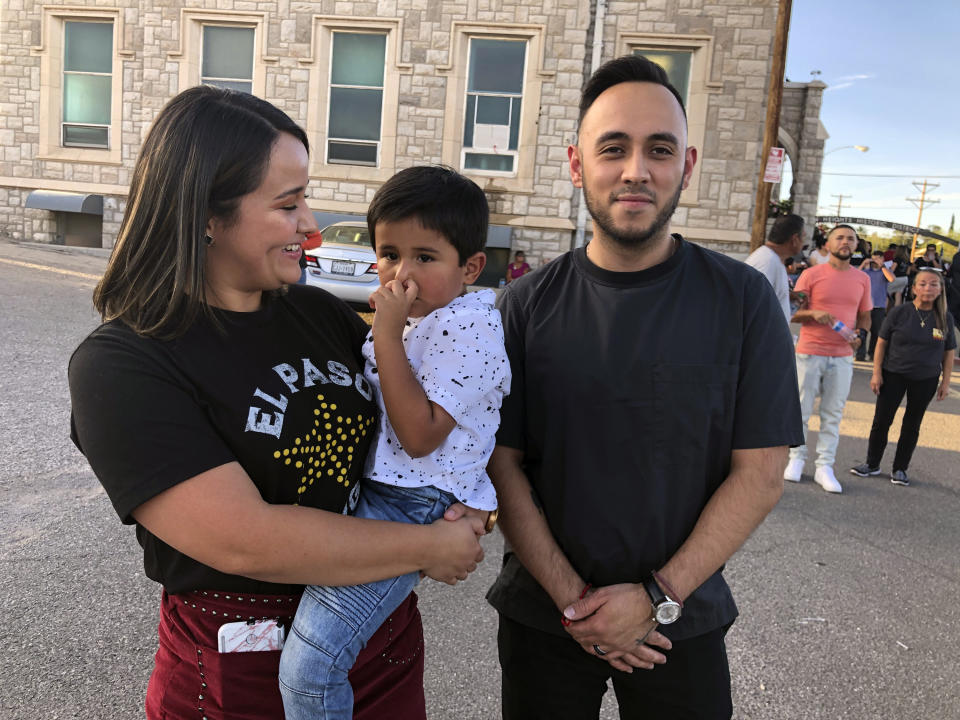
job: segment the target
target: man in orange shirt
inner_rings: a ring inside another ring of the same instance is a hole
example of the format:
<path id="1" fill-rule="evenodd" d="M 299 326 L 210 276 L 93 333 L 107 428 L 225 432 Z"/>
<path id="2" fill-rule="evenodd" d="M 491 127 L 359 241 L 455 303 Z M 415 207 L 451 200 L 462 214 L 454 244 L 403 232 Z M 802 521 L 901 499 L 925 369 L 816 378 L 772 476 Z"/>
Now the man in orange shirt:
<path id="1" fill-rule="evenodd" d="M 843 492 L 833 469 L 839 438 L 839 426 L 851 384 L 853 369 L 853 351 L 861 345 L 857 330 L 869 328 L 872 305 L 869 277 L 865 273 L 851 266 L 850 259 L 858 243 L 857 233 L 848 225 L 838 225 L 829 232 L 825 246 L 829 252 L 828 260 L 809 269 L 800 275 L 794 291 L 807 293 L 809 306 L 796 312 L 792 320 L 803 324 L 796 348 L 796 359 L 804 436 L 806 440 L 808 422 L 816 396 L 820 395 L 820 425 L 814 481 L 827 492 L 838 493 Z M 784 473 L 784 480 L 800 482 L 807 454 L 806 444 L 790 449 L 790 458 Z"/>

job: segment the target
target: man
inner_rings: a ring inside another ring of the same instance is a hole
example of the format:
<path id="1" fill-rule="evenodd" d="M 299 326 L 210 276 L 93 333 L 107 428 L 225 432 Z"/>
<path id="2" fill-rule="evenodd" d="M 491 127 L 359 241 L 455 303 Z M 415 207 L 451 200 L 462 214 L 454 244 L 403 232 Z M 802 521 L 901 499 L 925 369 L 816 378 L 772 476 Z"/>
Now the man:
<path id="1" fill-rule="evenodd" d="M 785 261 L 792 258 L 800 252 L 803 245 L 804 220 L 801 216 L 794 214 L 787 214 L 778 217 L 773 224 L 765 244 L 755 250 L 747 257 L 745 262 L 762 273 L 770 283 L 788 324 L 792 318 L 791 303 L 801 303 L 803 296 L 791 290 Z"/>
<path id="2" fill-rule="evenodd" d="M 870 315 L 870 332 L 869 347 L 862 345 L 857 349 L 856 360 L 866 360 L 867 354 L 872 362 L 879 333 L 886 314 L 887 292 L 887 287 L 893 275 L 884 265 L 883 251 L 875 250 L 869 258 L 861 265 L 860 269 L 867 274 L 870 281 L 872 309 Z"/>
<path id="3" fill-rule="evenodd" d="M 943 272 L 943 264 L 938 254 L 936 244 L 931 243 L 926 246 L 924 254 L 916 258 L 914 265 L 916 271 L 926 268 L 932 269 Z"/>
<path id="4" fill-rule="evenodd" d="M 796 349 L 796 363 L 805 443 L 790 449 L 790 459 L 783 478 L 794 483 L 801 480 L 807 453 L 806 441 L 807 425 L 816 396 L 820 395 L 820 425 L 814 481 L 829 493 L 842 493 L 842 488 L 835 476 L 833 467 L 839 439 L 839 427 L 853 375 L 853 352 L 860 344 L 859 330 L 869 327 L 872 306 L 870 280 L 866 274 L 850 265 L 850 259 L 858 241 L 856 231 L 850 225 L 837 225 L 828 234 L 825 247 L 830 251 L 828 261 L 807 270 L 799 278 L 794 289 L 808 295 L 808 307 L 794 313 L 793 321 L 803 323 Z M 834 329 L 838 319 L 846 326 L 841 329 Z"/>
<path id="5" fill-rule="evenodd" d="M 572 183 L 582 189 L 595 226 L 592 241 L 512 283 L 499 299 L 515 385 L 501 412 L 502 424 L 488 470 L 498 491 L 506 549 L 504 567 L 487 597 L 500 613 L 499 645 L 504 719 L 596 719 L 608 678 L 612 677 L 622 717 L 730 718 L 732 710 L 724 634 L 738 613 L 720 569 L 780 498 L 787 444 L 802 441 L 798 398 L 791 363 L 791 339 L 768 282 L 753 268 L 670 235 L 670 220 L 694 168 L 698 151 L 689 146 L 682 102 L 661 68 L 638 55 L 607 62 L 588 82 L 581 99 L 578 144 L 568 148 Z"/>

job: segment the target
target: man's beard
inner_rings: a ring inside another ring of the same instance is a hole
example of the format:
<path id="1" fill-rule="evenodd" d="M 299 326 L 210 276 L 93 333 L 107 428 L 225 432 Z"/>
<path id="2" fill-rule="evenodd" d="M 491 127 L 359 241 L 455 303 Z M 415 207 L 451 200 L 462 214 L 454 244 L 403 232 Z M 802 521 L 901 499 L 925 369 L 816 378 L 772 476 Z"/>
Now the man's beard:
<path id="1" fill-rule="evenodd" d="M 609 212 L 599 207 L 593 200 L 587 188 L 586 182 L 583 186 L 584 196 L 587 208 L 596 225 L 615 243 L 626 249 L 637 249 L 659 235 L 668 224 L 679 203 L 683 187 L 682 181 L 672 197 L 657 214 L 651 224 L 645 229 L 633 232 L 617 229 Z M 618 194 L 611 192 L 610 201 L 614 202 Z M 650 197 L 649 193 L 642 193 Z"/>
<path id="2" fill-rule="evenodd" d="M 830 254 L 838 259 L 843 261 L 850 260 L 854 251 L 844 248 L 842 248 L 836 251 L 832 251 Z M 838 254 L 841 252 L 845 252 L 845 255 Z"/>

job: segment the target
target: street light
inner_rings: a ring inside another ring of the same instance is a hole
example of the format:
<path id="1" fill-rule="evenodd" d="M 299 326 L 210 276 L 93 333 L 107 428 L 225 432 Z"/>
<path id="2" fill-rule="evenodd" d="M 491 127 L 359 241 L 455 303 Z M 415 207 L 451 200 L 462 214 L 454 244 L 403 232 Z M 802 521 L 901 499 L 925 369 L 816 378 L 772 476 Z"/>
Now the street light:
<path id="1" fill-rule="evenodd" d="M 824 153 L 824 157 L 834 152 L 845 149 L 854 149 L 860 152 L 866 153 L 869 149 L 869 146 L 857 145 L 849 145 L 845 146 L 841 146 Z"/>

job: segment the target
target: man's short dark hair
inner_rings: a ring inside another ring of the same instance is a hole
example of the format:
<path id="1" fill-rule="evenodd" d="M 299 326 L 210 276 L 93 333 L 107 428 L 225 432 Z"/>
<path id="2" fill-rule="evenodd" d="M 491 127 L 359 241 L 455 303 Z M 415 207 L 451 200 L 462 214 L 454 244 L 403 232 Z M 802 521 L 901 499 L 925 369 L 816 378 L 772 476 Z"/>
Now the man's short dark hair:
<path id="1" fill-rule="evenodd" d="M 838 224 L 831 228 L 827 235 L 828 239 L 834 232 L 840 229 L 847 229 L 853 232 L 856 239 L 859 243 L 859 236 L 855 228 L 850 225 L 846 224 Z"/>
<path id="2" fill-rule="evenodd" d="M 768 242 L 778 245 L 782 245 L 790 241 L 793 236 L 798 234 L 802 234 L 804 226 L 804 219 L 796 214 L 791 213 L 779 216 L 774 222 L 768 236 Z"/>
<path id="3" fill-rule="evenodd" d="M 376 225 L 381 222 L 394 222 L 416 217 L 424 228 L 438 232 L 457 249 L 461 266 L 470 257 L 485 248 L 489 218 L 489 206 L 484 192 L 472 181 L 447 166 L 433 165 L 411 167 L 396 173 L 377 191 L 368 208 L 367 221 L 372 246 L 376 249 Z"/>
<path id="4" fill-rule="evenodd" d="M 883 250 L 875 250 L 872 252 L 872 256 L 878 256 L 882 257 L 885 254 Z"/>
<path id="5" fill-rule="evenodd" d="M 661 85 L 668 89 L 677 100 L 686 120 L 686 114 L 683 100 L 676 88 L 670 83 L 666 71 L 659 65 L 640 55 L 627 55 L 608 61 L 596 70 L 583 87 L 579 109 L 578 128 L 587 111 L 602 93 L 613 86 L 626 82 L 648 82 Z"/>

